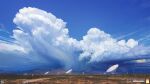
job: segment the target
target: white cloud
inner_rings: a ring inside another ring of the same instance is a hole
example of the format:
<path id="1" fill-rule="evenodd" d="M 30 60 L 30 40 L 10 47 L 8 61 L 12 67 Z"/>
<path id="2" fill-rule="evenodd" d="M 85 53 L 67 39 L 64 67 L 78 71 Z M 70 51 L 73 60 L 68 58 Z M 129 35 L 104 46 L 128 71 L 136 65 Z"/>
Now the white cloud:
<path id="1" fill-rule="evenodd" d="M 141 59 L 139 60 L 135 60 L 136 63 L 144 63 L 148 61 L 145 59 Z"/>
<path id="2" fill-rule="evenodd" d="M 25 52 L 24 48 L 21 47 L 17 45 L 11 44 L 13 45 L 5 43 L 0 43 L 0 51 L 4 51 L 9 52 L 7 51 L 11 52 L 16 51 L 25 53 Z"/>
<path id="3" fill-rule="evenodd" d="M 56 59 L 61 62 L 65 62 L 63 63 L 67 66 L 70 66 L 72 61 L 71 59 L 72 59 L 71 53 L 73 52 L 74 44 L 76 44 L 76 39 L 70 38 L 68 34 L 68 30 L 66 27 L 66 23 L 62 20 L 57 18 L 52 14 L 42 10 L 35 8 L 27 7 L 29 8 L 24 8 L 19 10 L 19 13 L 16 14 L 16 16 L 13 21 L 17 26 L 18 29 L 15 29 L 13 32 L 13 36 L 15 40 L 16 38 L 16 43 L 20 45 L 24 48 L 29 52 L 36 53 L 36 55 L 46 55 L 48 58 L 52 59 Z M 42 57 L 45 58 L 44 56 Z"/>
<path id="4" fill-rule="evenodd" d="M 138 41 L 134 40 L 135 39 L 123 40 L 119 40 L 115 39 L 109 34 L 97 28 L 91 28 L 87 33 L 87 35 L 83 36 L 83 39 L 79 41 L 69 36 L 69 31 L 67 27 L 66 26 L 66 22 L 65 22 L 61 19 L 58 18 L 52 14 L 40 9 L 30 7 L 24 8 L 19 10 L 19 11 L 13 21 L 17 26 L 17 28 L 13 30 L 13 35 L 12 37 L 16 40 L 12 43 L 9 43 L 0 41 L 0 53 L 5 51 L 9 51 L 10 55 L 13 52 L 22 52 L 20 56 L 25 56 L 37 63 L 43 61 L 45 61 L 56 66 L 54 61 L 63 65 L 64 65 L 65 68 L 69 68 L 74 67 L 73 65 L 78 63 L 77 59 L 82 60 L 87 58 L 91 62 L 99 62 L 108 60 L 113 59 L 118 59 L 118 58 L 122 59 L 127 58 L 130 56 L 136 58 L 137 55 L 143 55 L 148 54 L 150 53 L 147 49 L 147 48 L 143 46 L 139 46 Z M 139 49 L 141 48 L 144 50 L 140 52 L 135 51 Z M 78 54 L 73 54 L 76 53 Z"/>
<path id="5" fill-rule="evenodd" d="M 84 39 L 80 41 L 81 43 L 82 48 L 83 52 L 80 55 L 80 59 L 86 58 L 90 58 L 91 63 L 92 62 L 97 61 L 97 62 L 105 60 L 107 60 L 107 58 L 112 59 L 118 58 L 122 58 L 123 55 L 127 53 L 135 47 L 138 46 L 138 42 L 133 39 L 129 39 L 127 42 L 124 40 L 117 41 L 116 39 L 112 38 L 110 34 L 105 33 L 105 32 L 100 30 L 96 28 L 91 28 L 88 32 L 83 38 Z"/>

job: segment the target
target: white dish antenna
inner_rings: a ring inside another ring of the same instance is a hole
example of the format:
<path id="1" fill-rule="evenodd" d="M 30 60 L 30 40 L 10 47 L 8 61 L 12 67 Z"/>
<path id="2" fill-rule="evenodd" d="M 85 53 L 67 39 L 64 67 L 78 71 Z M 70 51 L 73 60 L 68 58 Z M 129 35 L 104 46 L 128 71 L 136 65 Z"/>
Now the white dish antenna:
<path id="1" fill-rule="evenodd" d="M 106 70 L 106 73 L 110 73 L 116 71 L 119 66 L 120 65 L 117 64 L 113 65 Z"/>
<path id="2" fill-rule="evenodd" d="M 46 72 L 44 74 L 46 75 L 50 72 Z"/>
<path id="3" fill-rule="evenodd" d="M 72 69 L 71 69 L 66 72 L 64 73 L 68 74 L 72 72 Z"/>

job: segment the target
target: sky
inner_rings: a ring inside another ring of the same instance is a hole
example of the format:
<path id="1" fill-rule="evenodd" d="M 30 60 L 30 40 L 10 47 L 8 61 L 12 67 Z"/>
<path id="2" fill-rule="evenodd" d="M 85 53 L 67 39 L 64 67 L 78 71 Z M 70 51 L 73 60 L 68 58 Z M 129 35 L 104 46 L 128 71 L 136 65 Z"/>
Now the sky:
<path id="1" fill-rule="evenodd" d="M 148 0 L 90 0 L 86 1 L 82 0 L 61 0 L 63 1 L 55 0 L 1 0 L 0 3 L 0 61 L 0 72 L 15 72 L 32 70 L 39 69 L 43 69 L 54 70 L 58 69 L 67 70 L 71 69 L 72 71 L 92 73 L 90 72 L 97 72 L 102 73 L 108 70 L 106 69 L 116 64 L 119 65 L 118 73 L 125 73 L 129 72 L 134 73 L 144 73 L 142 70 L 148 70 L 144 72 L 149 74 L 150 68 L 149 64 L 150 44 L 150 1 Z"/>
<path id="2" fill-rule="evenodd" d="M 69 28 L 71 36 L 72 36 L 78 39 L 82 39 L 79 37 L 81 37 L 86 34 L 88 28 L 95 27 L 101 28 L 101 29 L 114 35 L 114 37 L 118 37 L 115 35 L 123 35 L 127 34 L 131 32 L 140 31 L 144 32 L 149 30 L 149 22 L 150 14 L 149 9 L 150 11 L 150 5 L 149 7 L 150 1 L 148 0 L 99 0 L 87 0 L 89 1 L 73 0 L 69 1 L 65 0 L 61 1 L 57 0 L 54 1 L 48 0 L 2 0 L 0 4 L 0 8 L 1 12 L 0 17 L 1 18 L 0 23 L 4 25 L 7 29 L 11 31 L 15 26 L 12 22 L 12 20 L 17 12 L 18 12 L 18 10 L 24 7 L 34 7 L 42 9 L 50 12 L 54 14 L 58 17 L 63 19 L 63 20 L 67 22 L 67 27 Z M 78 32 L 73 32 L 76 31 Z"/>

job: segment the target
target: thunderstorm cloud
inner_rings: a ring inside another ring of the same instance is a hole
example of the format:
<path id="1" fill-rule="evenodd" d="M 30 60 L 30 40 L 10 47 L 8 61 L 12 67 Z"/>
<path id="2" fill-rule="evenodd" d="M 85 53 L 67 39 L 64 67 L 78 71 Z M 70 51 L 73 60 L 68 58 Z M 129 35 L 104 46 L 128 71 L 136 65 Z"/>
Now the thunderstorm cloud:
<path id="1" fill-rule="evenodd" d="M 51 69 L 71 69 L 84 70 L 83 67 L 86 70 L 91 70 L 91 66 L 95 66 L 99 68 L 101 68 L 101 64 L 113 63 L 128 61 L 143 59 L 146 59 L 150 58 L 149 53 L 150 55 L 150 47 L 138 42 L 138 41 L 133 39 L 133 38 L 127 40 L 123 39 L 122 40 L 118 40 L 114 38 L 109 34 L 103 31 L 98 28 L 90 28 L 85 36 L 83 36 L 81 40 L 78 40 L 74 38 L 69 35 L 69 31 L 67 27 L 65 22 L 61 19 L 58 18 L 51 13 L 45 11 L 37 8 L 27 7 L 20 9 L 18 13 L 16 15 L 13 20 L 14 24 L 16 24 L 16 28 L 13 29 L 13 34 L 10 36 L 14 39 L 11 42 L 9 41 L 0 40 L 0 70 L 7 71 L 16 71 L 21 70 L 23 71 L 41 67 L 41 66 L 48 67 Z M 147 60 L 146 61 L 143 62 L 147 62 Z M 136 62 L 138 61 L 133 61 Z"/>

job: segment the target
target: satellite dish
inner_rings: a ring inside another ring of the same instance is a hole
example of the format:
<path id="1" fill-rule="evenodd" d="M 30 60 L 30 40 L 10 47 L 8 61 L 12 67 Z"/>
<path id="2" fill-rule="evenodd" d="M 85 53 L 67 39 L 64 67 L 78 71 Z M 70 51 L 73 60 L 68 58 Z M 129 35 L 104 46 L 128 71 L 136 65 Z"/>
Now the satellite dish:
<path id="1" fill-rule="evenodd" d="M 69 74 L 72 72 L 72 69 L 68 70 L 67 72 L 64 73 Z"/>
<path id="2" fill-rule="evenodd" d="M 46 72 L 44 74 L 46 75 L 50 72 Z"/>
<path id="3" fill-rule="evenodd" d="M 106 73 L 111 73 L 116 71 L 119 66 L 120 65 L 117 64 L 113 65 L 106 70 Z"/>

